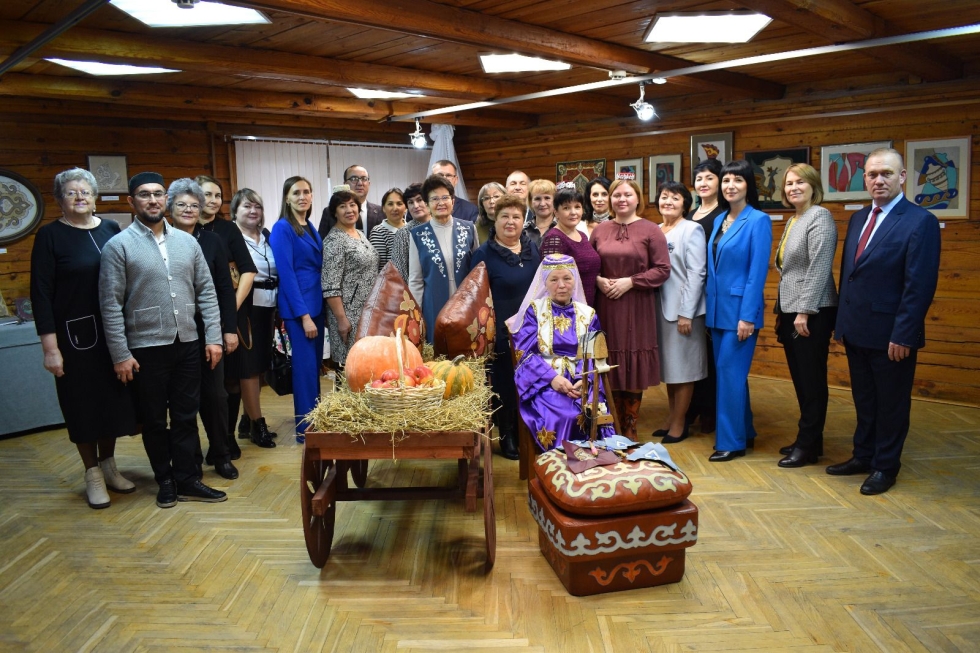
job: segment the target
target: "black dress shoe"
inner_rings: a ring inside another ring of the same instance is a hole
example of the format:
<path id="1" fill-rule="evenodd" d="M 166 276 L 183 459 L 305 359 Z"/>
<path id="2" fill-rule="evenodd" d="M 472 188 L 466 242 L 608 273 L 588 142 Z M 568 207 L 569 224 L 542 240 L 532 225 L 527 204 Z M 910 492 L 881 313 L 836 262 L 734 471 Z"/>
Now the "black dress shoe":
<path id="1" fill-rule="evenodd" d="M 251 428 L 250 421 L 248 415 L 243 412 L 240 418 L 237 430 L 239 439 L 249 439 Z"/>
<path id="2" fill-rule="evenodd" d="M 227 497 L 224 492 L 208 487 L 199 480 L 195 480 L 177 489 L 177 501 L 196 501 L 214 503 L 226 501 Z"/>
<path id="3" fill-rule="evenodd" d="M 516 434 L 505 434 L 501 436 L 500 440 L 501 456 L 510 460 L 520 460 L 520 455 L 519 448 L 517 444 L 517 438 Z"/>
<path id="4" fill-rule="evenodd" d="M 658 429 L 653 431 L 651 435 L 652 438 L 663 438 L 669 434 L 669 429 Z"/>
<path id="5" fill-rule="evenodd" d="M 686 426 L 681 434 L 676 436 L 670 435 L 669 432 L 665 432 L 660 443 L 665 444 L 673 444 L 678 443 L 686 439 L 689 435 L 689 430 Z M 656 435 L 657 431 L 653 434 Z"/>
<path id="6" fill-rule="evenodd" d="M 239 473 L 236 467 L 229 461 L 225 461 L 223 462 L 216 462 L 214 466 L 217 474 L 222 477 L 229 480 L 234 480 L 239 477 Z"/>
<path id="7" fill-rule="evenodd" d="M 782 468 L 799 468 L 809 464 L 815 464 L 818 460 L 818 455 L 814 453 L 809 453 L 804 449 L 797 447 L 793 447 L 790 453 L 778 462 L 778 466 Z"/>
<path id="8" fill-rule="evenodd" d="M 870 464 L 852 458 L 840 464 L 831 465 L 826 468 L 826 473 L 830 475 L 841 476 L 846 476 L 866 473 L 870 471 Z"/>
<path id="9" fill-rule="evenodd" d="M 895 477 L 890 477 L 879 471 L 874 471 L 864 482 L 860 489 L 861 495 L 877 495 L 885 492 L 894 485 L 896 481 Z"/>
<path id="10" fill-rule="evenodd" d="M 745 449 L 741 450 L 729 451 L 715 451 L 709 458 L 709 462 L 727 462 L 739 457 L 743 457 L 746 453 Z"/>
<path id="11" fill-rule="evenodd" d="M 259 418 L 251 422 L 251 433 L 250 438 L 253 443 L 262 448 L 275 448 L 276 444 L 273 439 L 271 432 L 269 432 L 264 418 Z M 297 437 L 297 442 L 300 442 L 299 437 Z"/>
<path id="12" fill-rule="evenodd" d="M 178 500 L 177 492 L 175 483 L 173 479 L 167 479 L 160 484 L 156 501 L 156 505 L 161 508 L 170 508 L 176 505 Z"/>

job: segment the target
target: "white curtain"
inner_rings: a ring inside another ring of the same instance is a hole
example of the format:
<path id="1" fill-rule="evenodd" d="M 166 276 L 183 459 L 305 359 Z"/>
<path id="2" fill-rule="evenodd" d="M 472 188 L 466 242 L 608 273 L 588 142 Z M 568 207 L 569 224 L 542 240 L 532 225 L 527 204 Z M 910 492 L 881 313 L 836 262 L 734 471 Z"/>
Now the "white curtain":
<path id="1" fill-rule="evenodd" d="M 452 161 L 457 169 L 457 180 L 455 188 L 456 196 L 469 200 L 467 193 L 462 169 L 459 164 L 454 145 L 454 126 L 446 124 L 433 124 L 431 128 L 430 137 L 434 143 L 429 161 L 428 171 L 431 171 L 432 167 L 437 161 L 444 160 Z"/>
<path id="2" fill-rule="evenodd" d="M 409 184 L 423 181 L 430 174 L 427 167 L 428 155 L 426 151 L 409 147 L 338 144 L 329 144 L 330 175 L 336 184 L 343 184 L 343 174 L 346 168 L 352 165 L 360 165 L 366 169 L 371 180 L 368 201 L 380 205 L 382 197 L 387 190 L 393 187 L 404 189 Z"/>
<path id="3" fill-rule="evenodd" d="M 299 175 L 309 180 L 313 188 L 313 224 L 318 226 L 322 210 L 329 202 L 331 187 L 328 165 L 328 147 L 326 143 L 235 139 L 235 150 L 238 188 L 251 188 L 260 194 L 263 200 L 266 227 L 270 228 L 278 218 L 282 199 L 282 184 L 288 177 Z"/>

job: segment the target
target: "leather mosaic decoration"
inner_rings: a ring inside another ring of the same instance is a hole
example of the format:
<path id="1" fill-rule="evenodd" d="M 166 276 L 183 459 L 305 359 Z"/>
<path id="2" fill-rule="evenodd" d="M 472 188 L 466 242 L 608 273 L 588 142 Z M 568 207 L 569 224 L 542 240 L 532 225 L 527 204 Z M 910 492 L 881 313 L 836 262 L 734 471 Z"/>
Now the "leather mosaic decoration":
<path id="1" fill-rule="evenodd" d="M 673 471 L 658 463 L 644 460 L 635 462 L 624 461 L 613 465 L 594 467 L 576 475 L 569 469 L 565 451 L 553 450 L 536 457 L 534 468 L 536 477 L 540 480 L 543 489 L 555 504 L 563 510 L 576 515 L 607 515 L 646 511 L 673 505 L 681 502 L 692 493 L 692 484 L 683 472 Z"/>
<path id="2" fill-rule="evenodd" d="M 481 357 L 493 351 L 495 336 L 495 315 L 487 271 L 484 263 L 480 262 L 466 277 L 446 304 L 439 313 L 435 321 L 434 350 L 437 357 L 441 355 L 451 359 L 459 355 L 475 358 Z"/>
<path id="3" fill-rule="evenodd" d="M 408 286 L 392 263 L 388 262 L 381 271 L 365 303 L 357 328 L 355 340 L 368 336 L 394 336 L 397 329 L 401 328 L 403 335 L 419 349 L 425 341 L 423 322 L 420 308 L 409 290 Z"/>

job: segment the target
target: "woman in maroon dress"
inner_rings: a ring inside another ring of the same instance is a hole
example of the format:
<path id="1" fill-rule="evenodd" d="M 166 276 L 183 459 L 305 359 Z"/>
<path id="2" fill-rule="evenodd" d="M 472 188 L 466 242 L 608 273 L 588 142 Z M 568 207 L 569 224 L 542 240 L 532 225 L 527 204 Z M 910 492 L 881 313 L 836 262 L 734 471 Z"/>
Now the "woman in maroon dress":
<path id="1" fill-rule="evenodd" d="M 582 281 L 586 303 L 590 306 L 595 306 L 596 281 L 600 268 L 599 256 L 589 243 L 588 233 L 582 221 L 583 211 L 583 194 L 570 182 L 561 182 L 554 197 L 554 206 L 557 225 L 544 234 L 541 249 L 542 260 L 547 254 L 566 254 L 574 259 Z"/>
<path id="2" fill-rule="evenodd" d="M 643 207 L 642 193 L 635 181 L 618 179 L 610 186 L 610 201 L 615 218 L 597 225 L 591 235 L 591 243 L 600 256 L 601 268 L 597 281 L 596 309 L 601 323 L 607 331 L 610 363 L 618 366 L 610 372 L 613 396 L 623 428 L 623 435 L 635 439 L 637 431 L 636 424 L 643 391 L 660 383 L 660 370 L 656 323 L 656 291 L 670 275 L 670 261 L 665 237 L 657 226 L 637 215 Z"/>

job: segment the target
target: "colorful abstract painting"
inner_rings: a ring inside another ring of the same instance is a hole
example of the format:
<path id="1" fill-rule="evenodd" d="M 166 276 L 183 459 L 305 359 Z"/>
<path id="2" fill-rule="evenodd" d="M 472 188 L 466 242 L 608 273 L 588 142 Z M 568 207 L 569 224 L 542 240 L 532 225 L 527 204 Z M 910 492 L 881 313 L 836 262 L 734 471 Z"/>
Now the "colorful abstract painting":
<path id="1" fill-rule="evenodd" d="M 821 179 L 824 190 L 824 201 L 829 202 L 853 200 L 866 200 L 870 199 L 865 187 L 864 178 L 864 167 L 868 154 L 876 149 L 892 147 L 892 141 L 883 141 L 827 146 L 821 147 Z"/>
<path id="2" fill-rule="evenodd" d="M 782 204 L 782 189 L 786 170 L 795 163 L 809 163 L 810 147 L 805 147 L 780 150 L 746 152 L 745 159 L 753 166 L 761 210 L 791 210 Z"/>
<path id="3" fill-rule="evenodd" d="M 911 140 L 906 142 L 906 199 L 943 218 L 966 217 L 969 204 L 969 172 L 971 145 L 970 137 L 936 140 Z"/>
<path id="4" fill-rule="evenodd" d="M 649 175 L 650 183 L 649 194 L 651 203 L 656 203 L 658 189 L 664 183 L 670 181 L 680 181 L 681 175 L 682 155 L 678 154 L 672 155 L 649 156 Z"/>

